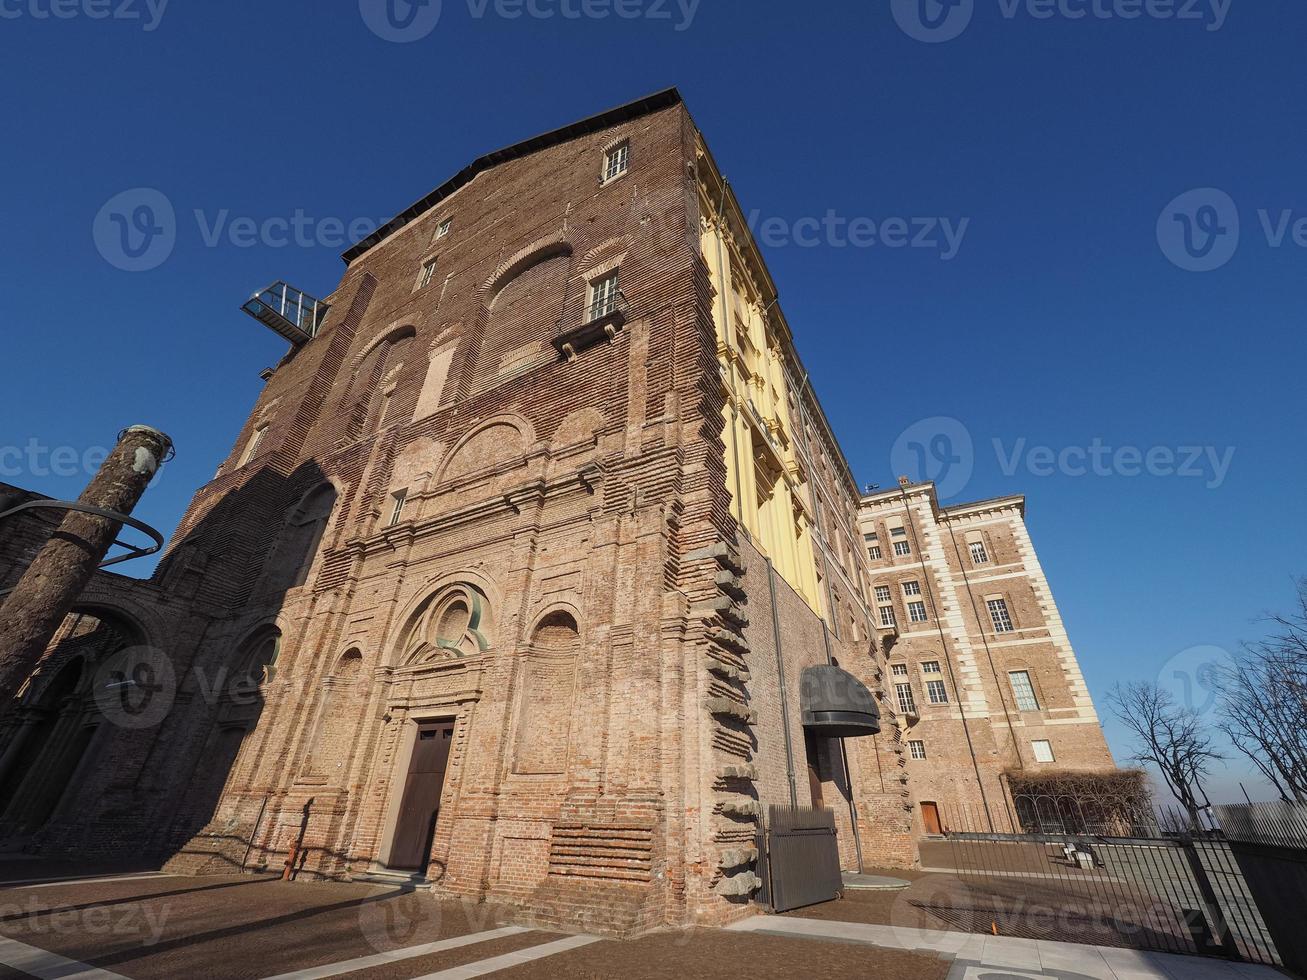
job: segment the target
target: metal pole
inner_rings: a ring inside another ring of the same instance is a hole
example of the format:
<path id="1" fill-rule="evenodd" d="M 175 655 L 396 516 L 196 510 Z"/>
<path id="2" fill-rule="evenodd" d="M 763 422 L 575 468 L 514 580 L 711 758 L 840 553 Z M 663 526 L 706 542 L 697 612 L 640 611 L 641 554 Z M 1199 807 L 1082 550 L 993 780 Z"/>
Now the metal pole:
<path id="1" fill-rule="evenodd" d="M 69 512 L 0 607 L 0 713 L 9 710 L 21 685 L 35 668 L 59 626 L 71 610 L 120 531 L 122 523 L 102 516 L 75 511 Z M 134 426 L 122 432 L 119 442 L 78 500 L 82 503 L 128 516 L 172 447 L 171 438 L 147 426 Z"/>

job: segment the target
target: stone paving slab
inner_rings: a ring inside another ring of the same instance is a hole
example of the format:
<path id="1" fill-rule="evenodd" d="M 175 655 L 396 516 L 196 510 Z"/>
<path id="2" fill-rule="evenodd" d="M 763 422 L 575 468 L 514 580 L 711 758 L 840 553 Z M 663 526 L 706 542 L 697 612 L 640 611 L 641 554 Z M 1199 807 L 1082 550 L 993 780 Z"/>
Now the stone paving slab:
<path id="1" fill-rule="evenodd" d="M 765 915 L 757 915 L 727 927 L 731 930 L 793 936 L 829 941 L 862 943 L 888 948 L 937 953 L 955 960 L 948 980 L 978 980 L 999 968 L 1013 980 L 1042 980 L 1046 978 L 1085 980 L 1282 980 L 1283 974 L 1270 967 L 1207 958 L 1067 943 L 877 925 Z"/>

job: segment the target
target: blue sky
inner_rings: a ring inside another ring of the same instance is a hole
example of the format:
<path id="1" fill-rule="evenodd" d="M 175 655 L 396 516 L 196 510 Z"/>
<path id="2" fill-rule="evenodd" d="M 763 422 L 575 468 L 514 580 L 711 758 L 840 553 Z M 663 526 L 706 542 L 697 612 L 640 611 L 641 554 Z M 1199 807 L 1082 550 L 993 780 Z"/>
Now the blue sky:
<path id="1" fill-rule="evenodd" d="M 0 479 L 67 497 L 80 492 L 85 456 L 129 423 L 154 423 L 174 436 L 179 452 L 137 513 L 168 532 L 225 454 L 284 343 L 236 310 L 244 296 L 277 277 L 326 294 L 342 273 L 340 226 L 389 217 L 484 152 L 672 84 L 679 86 L 759 232 L 804 358 L 859 481 L 889 484 L 910 465 L 952 458 L 953 501 L 1024 491 L 1032 532 L 1096 698 L 1118 679 L 1174 677 L 1209 657 L 1192 647 L 1236 648 L 1265 610 L 1289 606 L 1294 576 L 1305 574 L 1302 280 L 1307 269 L 1307 206 L 1302 4 L 1261 0 L 970 0 L 949 11 L 925 0 L 931 32 L 913 1 L 805 5 L 758 0 L 457 0 L 385 14 L 384 2 L 67 0 L 55 18 L 48 0 L 0 0 L 0 77 L 7 95 L 1 202 L 0 315 L 4 345 Z M 159 265 L 133 272 L 102 210 L 118 194 L 157 189 L 176 213 L 175 247 Z M 306 244 L 283 241 L 278 223 L 300 216 Z M 1246 767 L 1235 762 L 1213 795 L 1231 796 Z M 1079 453 L 1100 446 L 1098 473 Z"/>

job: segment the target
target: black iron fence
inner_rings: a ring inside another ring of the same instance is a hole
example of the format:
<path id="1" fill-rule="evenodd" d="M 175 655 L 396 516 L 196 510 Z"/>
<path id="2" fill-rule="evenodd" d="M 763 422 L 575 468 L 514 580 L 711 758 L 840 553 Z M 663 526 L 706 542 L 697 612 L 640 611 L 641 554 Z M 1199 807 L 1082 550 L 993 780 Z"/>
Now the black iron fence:
<path id="1" fill-rule="evenodd" d="M 1300 975 L 1307 975 L 1307 931 L 1304 926 L 1307 903 L 1307 805 L 1285 803 L 1215 806 L 1215 815 L 1248 890 L 1262 914 L 1284 966 Z"/>
<path id="2" fill-rule="evenodd" d="M 1230 843 L 1209 820 L 1191 821 L 1185 812 L 1144 810 L 1124 800 L 1079 800 L 1032 797 L 1015 800 L 999 812 L 964 806 L 941 808 L 943 840 L 921 842 L 922 868 L 940 874 L 914 903 L 959 930 L 1003 935 L 1216 956 L 1273 965 L 1280 962 L 1267 920 L 1263 917 Z"/>
<path id="3" fill-rule="evenodd" d="M 763 889 L 759 899 L 777 913 L 834 899 L 843 890 L 833 810 L 771 805 L 760 838 L 760 866 L 763 870 Z"/>

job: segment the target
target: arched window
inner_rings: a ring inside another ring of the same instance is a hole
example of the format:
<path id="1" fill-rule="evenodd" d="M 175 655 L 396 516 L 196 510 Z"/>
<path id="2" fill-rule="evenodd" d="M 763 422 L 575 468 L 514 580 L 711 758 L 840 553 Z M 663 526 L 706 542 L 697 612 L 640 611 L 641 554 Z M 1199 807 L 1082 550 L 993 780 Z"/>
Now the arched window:
<path id="1" fill-rule="evenodd" d="M 276 670 L 276 665 L 280 655 L 282 635 L 280 631 L 274 627 L 266 627 L 247 640 L 237 661 L 238 665 L 234 677 L 237 682 L 247 689 L 261 688 L 274 679 Z"/>
<path id="2" fill-rule="evenodd" d="M 405 665 L 417 665 L 462 658 L 488 649 L 491 621 L 489 604 L 483 592 L 471 585 L 459 584 L 439 591 L 422 604 L 401 641 L 400 662 Z"/>
<path id="3" fill-rule="evenodd" d="M 406 359 L 411 360 L 415 347 L 415 330 L 411 327 L 403 327 L 389 335 L 371 348 L 361 360 L 351 382 L 346 404 L 351 414 L 351 429 L 357 434 L 370 434 L 397 420 L 392 403 L 400 371 Z"/>
<path id="4" fill-rule="evenodd" d="M 299 505 L 290 512 L 269 558 L 265 587 L 269 591 L 278 592 L 304 585 L 321 544 L 337 499 L 336 488 L 327 482 L 317 487 L 304 497 Z"/>
<path id="5" fill-rule="evenodd" d="M 472 380 L 473 392 L 486 390 L 504 379 L 556 359 L 550 341 L 557 331 L 562 317 L 572 259 L 570 250 L 557 247 L 542 253 L 537 260 L 526 265 L 510 279 L 500 285 L 489 306 Z"/>
<path id="6" fill-rule="evenodd" d="M 339 775 L 344 771 L 356 739 L 360 703 L 365 694 L 362 683 L 363 655 L 355 648 L 342 656 L 325 682 L 307 766 L 311 771 L 324 775 Z"/>
<path id="7" fill-rule="evenodd" d="M 575 619 L 568 611 L 559 610 L 544 617 L 534 630 L 526 652 L 521 689 L 521 707 L 517 731 L 514 771 L 523 774 L 561 774 L 567 771 L 580 639 Z"/>

